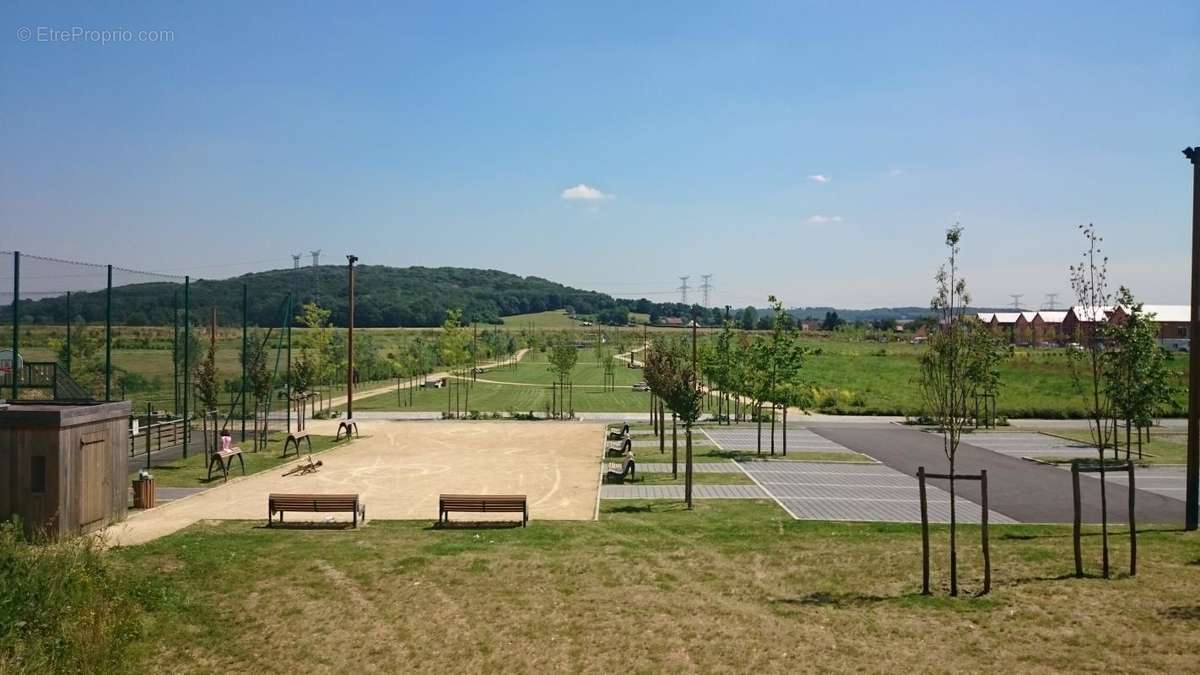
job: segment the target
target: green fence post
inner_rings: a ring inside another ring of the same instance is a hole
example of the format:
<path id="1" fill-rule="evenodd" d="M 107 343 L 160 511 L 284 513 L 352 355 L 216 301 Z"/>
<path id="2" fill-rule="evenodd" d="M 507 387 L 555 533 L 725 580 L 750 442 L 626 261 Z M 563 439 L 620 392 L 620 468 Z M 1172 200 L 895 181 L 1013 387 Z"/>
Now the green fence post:
<path id="1" fill-rule="evenodd" d="M 179 311 L 178 296 L 178 291 L 173 292 L 173 335 L 172 350 L 173 372 L 173 401 L 172 414 L 178 417 L 180 404 L 179 397 L 179 363 L 178 340 Z"/>
<path id="2" fill-rule="evenodd" d="M 244 443 L 246 432 L 246 414 L 247 410 L 246 399 L 247 371 L 248 347 L 248 334 L 247 330 L 248 322 L 248 287 L 244 282 L 243 287 L 242 322 L 242 366 L 241 389 L 240 393 L 241 401 L 241 439 Z"/>
<path id="3" fill-rule="evenodd" d="M 182 394 L 183 406 L 183 444 L 182 453 L 185 460 L 188 456 L 188 447 L 190 431 L 189 406 L 190 382 L 190 277 L 185 275 L 184 298 L 184 334 L 183 357 L 183 390 Z"/>
<path id="4" fill-rule="evenodd" d="M 11 397 L 15 402 L 19 397 L 19 386 L 18 382 L 19 376 L 18 364 L 19 358 L 19 335 L 20 319 L 19 306 L 20 252 L 16 251 L 14 256 L 13 306 L 13 327 L 11 372 Z"/>
<path id="5" fill-rule="evenodd" d="M 66 326 L 66 338 L 65 342 L 66 348 L 66 372 L 69 376 L 71 369 L 71 329 L 72 325 L 71 316 L 71 291 L 66 292 L 66 313 L 67 317 Z"/>
<path id="6" fill-rule="evenodd" d="M 112 372 L 111 353 L 112 331 L 112 280 L 113 266 L 108 264 L 107 270 L 106 306 L 105 351 L 105 401 L 111 401 L 111 376 Z"/>

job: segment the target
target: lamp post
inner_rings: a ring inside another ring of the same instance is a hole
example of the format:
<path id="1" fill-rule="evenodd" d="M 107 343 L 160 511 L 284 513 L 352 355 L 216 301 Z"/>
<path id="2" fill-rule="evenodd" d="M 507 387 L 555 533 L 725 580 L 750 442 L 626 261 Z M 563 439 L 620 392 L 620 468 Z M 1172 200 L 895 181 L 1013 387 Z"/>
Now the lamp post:
<path id="1" fill-rule="evenodd" d="M 355 300 L 355 286 L 354 265 L 359 257 L 352 255 L 347 255 L 348 265 L 348 308 L 347 373 L 347 420 L 353 419 L 354 353 L 354 322 Z"/>
<path id="2" fill-rule="evenodd" d="M 1200 248 L 1200 147 L 1189 147 L 1182 151 L 1193 166 L 1192 258 L 1190 273 L 1191 277 L 1190 322 L 1188 334 L 1189 342 L 1189 392 L 1186 468 L 1185 527 L 1189 531 L 1197 530 L 1200 507 L 1200 360 L 1197 356 L 1197 337 L 1200 333 Z"/>

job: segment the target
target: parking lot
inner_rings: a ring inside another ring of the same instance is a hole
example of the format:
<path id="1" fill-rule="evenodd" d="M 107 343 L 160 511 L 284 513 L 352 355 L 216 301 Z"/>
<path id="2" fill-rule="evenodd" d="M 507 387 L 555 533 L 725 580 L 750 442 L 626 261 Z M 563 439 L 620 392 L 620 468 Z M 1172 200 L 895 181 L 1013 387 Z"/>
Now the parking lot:
<path id="1" fill-rule="evenodd" d="M 1030 432 L 982 432 L 964 435 L 962 442 L 973 446 L 1016 457 L 1043 458 L 1097 458 L 1097 451 L 1088 444 L 1045 434 Z"/>
<path id="2" fill-rule="evenodd" d="M 796 519 L 807 520 L 894 522 L 920 522 L 919 485 L 917 479 L 882 465 L 863 465 L 773 460 L 769 462 L 750 461 L 738 463 L 740 467 Z M 949 523 L 949 493 L 928 484 L 927 493 L 930 522 Z M 981 507 L 959 496 L 956 500 L 958 522 L 979 523 L 981 514 Z M 988 519 L 995 524 L 1017 522 L 992 510 Z"/>
<path id="3" fill-rule="evenodd" d="M 758 430 L 754 425 L 732 427 L 702 427 L 704 434 L 721 449 L 733 451 L 755 451 L 758 446 Z M 803 427 L 793 425 L 789 425 L 787 431 L 787 449 L 789 453 L 844 453 L 853 454 L 852 450 L 822 437 Z M 778 425 L 775 430 L 775 446 L 777 455 L 783 451 L 783 425 Z M 771 430 L 769 425 L 764 425 L 762 431 L 762 447 L 766 452 L 771 446 Z"/>

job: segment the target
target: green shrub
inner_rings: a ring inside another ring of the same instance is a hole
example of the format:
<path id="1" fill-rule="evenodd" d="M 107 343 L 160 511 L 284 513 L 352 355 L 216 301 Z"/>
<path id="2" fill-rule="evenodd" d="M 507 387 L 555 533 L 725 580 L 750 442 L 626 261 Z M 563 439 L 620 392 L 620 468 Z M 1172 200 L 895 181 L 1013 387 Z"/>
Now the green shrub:
<path id="1" fill-rule="evenodd" d="M 0 673 L 108 673 L 125 669 L 127 648 L 139 632 L 141 608 L 134 600 L 134 586 L 122 572 L 108 561 L 92 538 L 84 537 L 60 543 L 32 544 L 25 538 L 19 525 L 9 522 L 0 524 Z"/>

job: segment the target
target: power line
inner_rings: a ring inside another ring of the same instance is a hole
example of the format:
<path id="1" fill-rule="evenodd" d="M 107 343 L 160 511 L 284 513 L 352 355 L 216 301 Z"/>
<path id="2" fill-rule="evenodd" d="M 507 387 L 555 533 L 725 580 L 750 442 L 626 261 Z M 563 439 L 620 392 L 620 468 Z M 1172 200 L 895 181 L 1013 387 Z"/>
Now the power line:
<path id="1" fill-rule="evenodd" d="M 1056 299 L 1059 294 L 1057 293 L 1046 293 L 1046 303 L 1047 309 L 1051 310 L 1055 310 L 1057 304 Z"/>
<path id="2" fill-rule="evenodd" d="M 703 282 L 701 286 L 703 301 L 703 307 L 707 309 L 710 305 L 710 293 L 713 287 L 710 281 L 713 275 L 714 274 L 705 274 L 700 276 L 702 276 Z"/>
<path id="3" fill-rule="evenodd" d="M 292 256 L 294 265 L 293 269 L 299 269 L 300 265 L 300 260 L 303 254 L 301 253 L 292 254 Z"/>
<path id="4" fill-rule="evenodd" d="M 687 295 L 689 288 L 687 282 L 690 276 L 681 276 L 677 278 L 681 279 L 681 286 L 676 290 L 679 290 L 681 294 L 681 303 L 687 305 Z"/>
<path id="5" fill-rule="evenodd" d="M 1017 311 L 1021 311 L 1020 304 L 1020 300 L 1023 296 L 1023 294 L 1009 294 L 1013 299 L 1013 306 Z"/>

